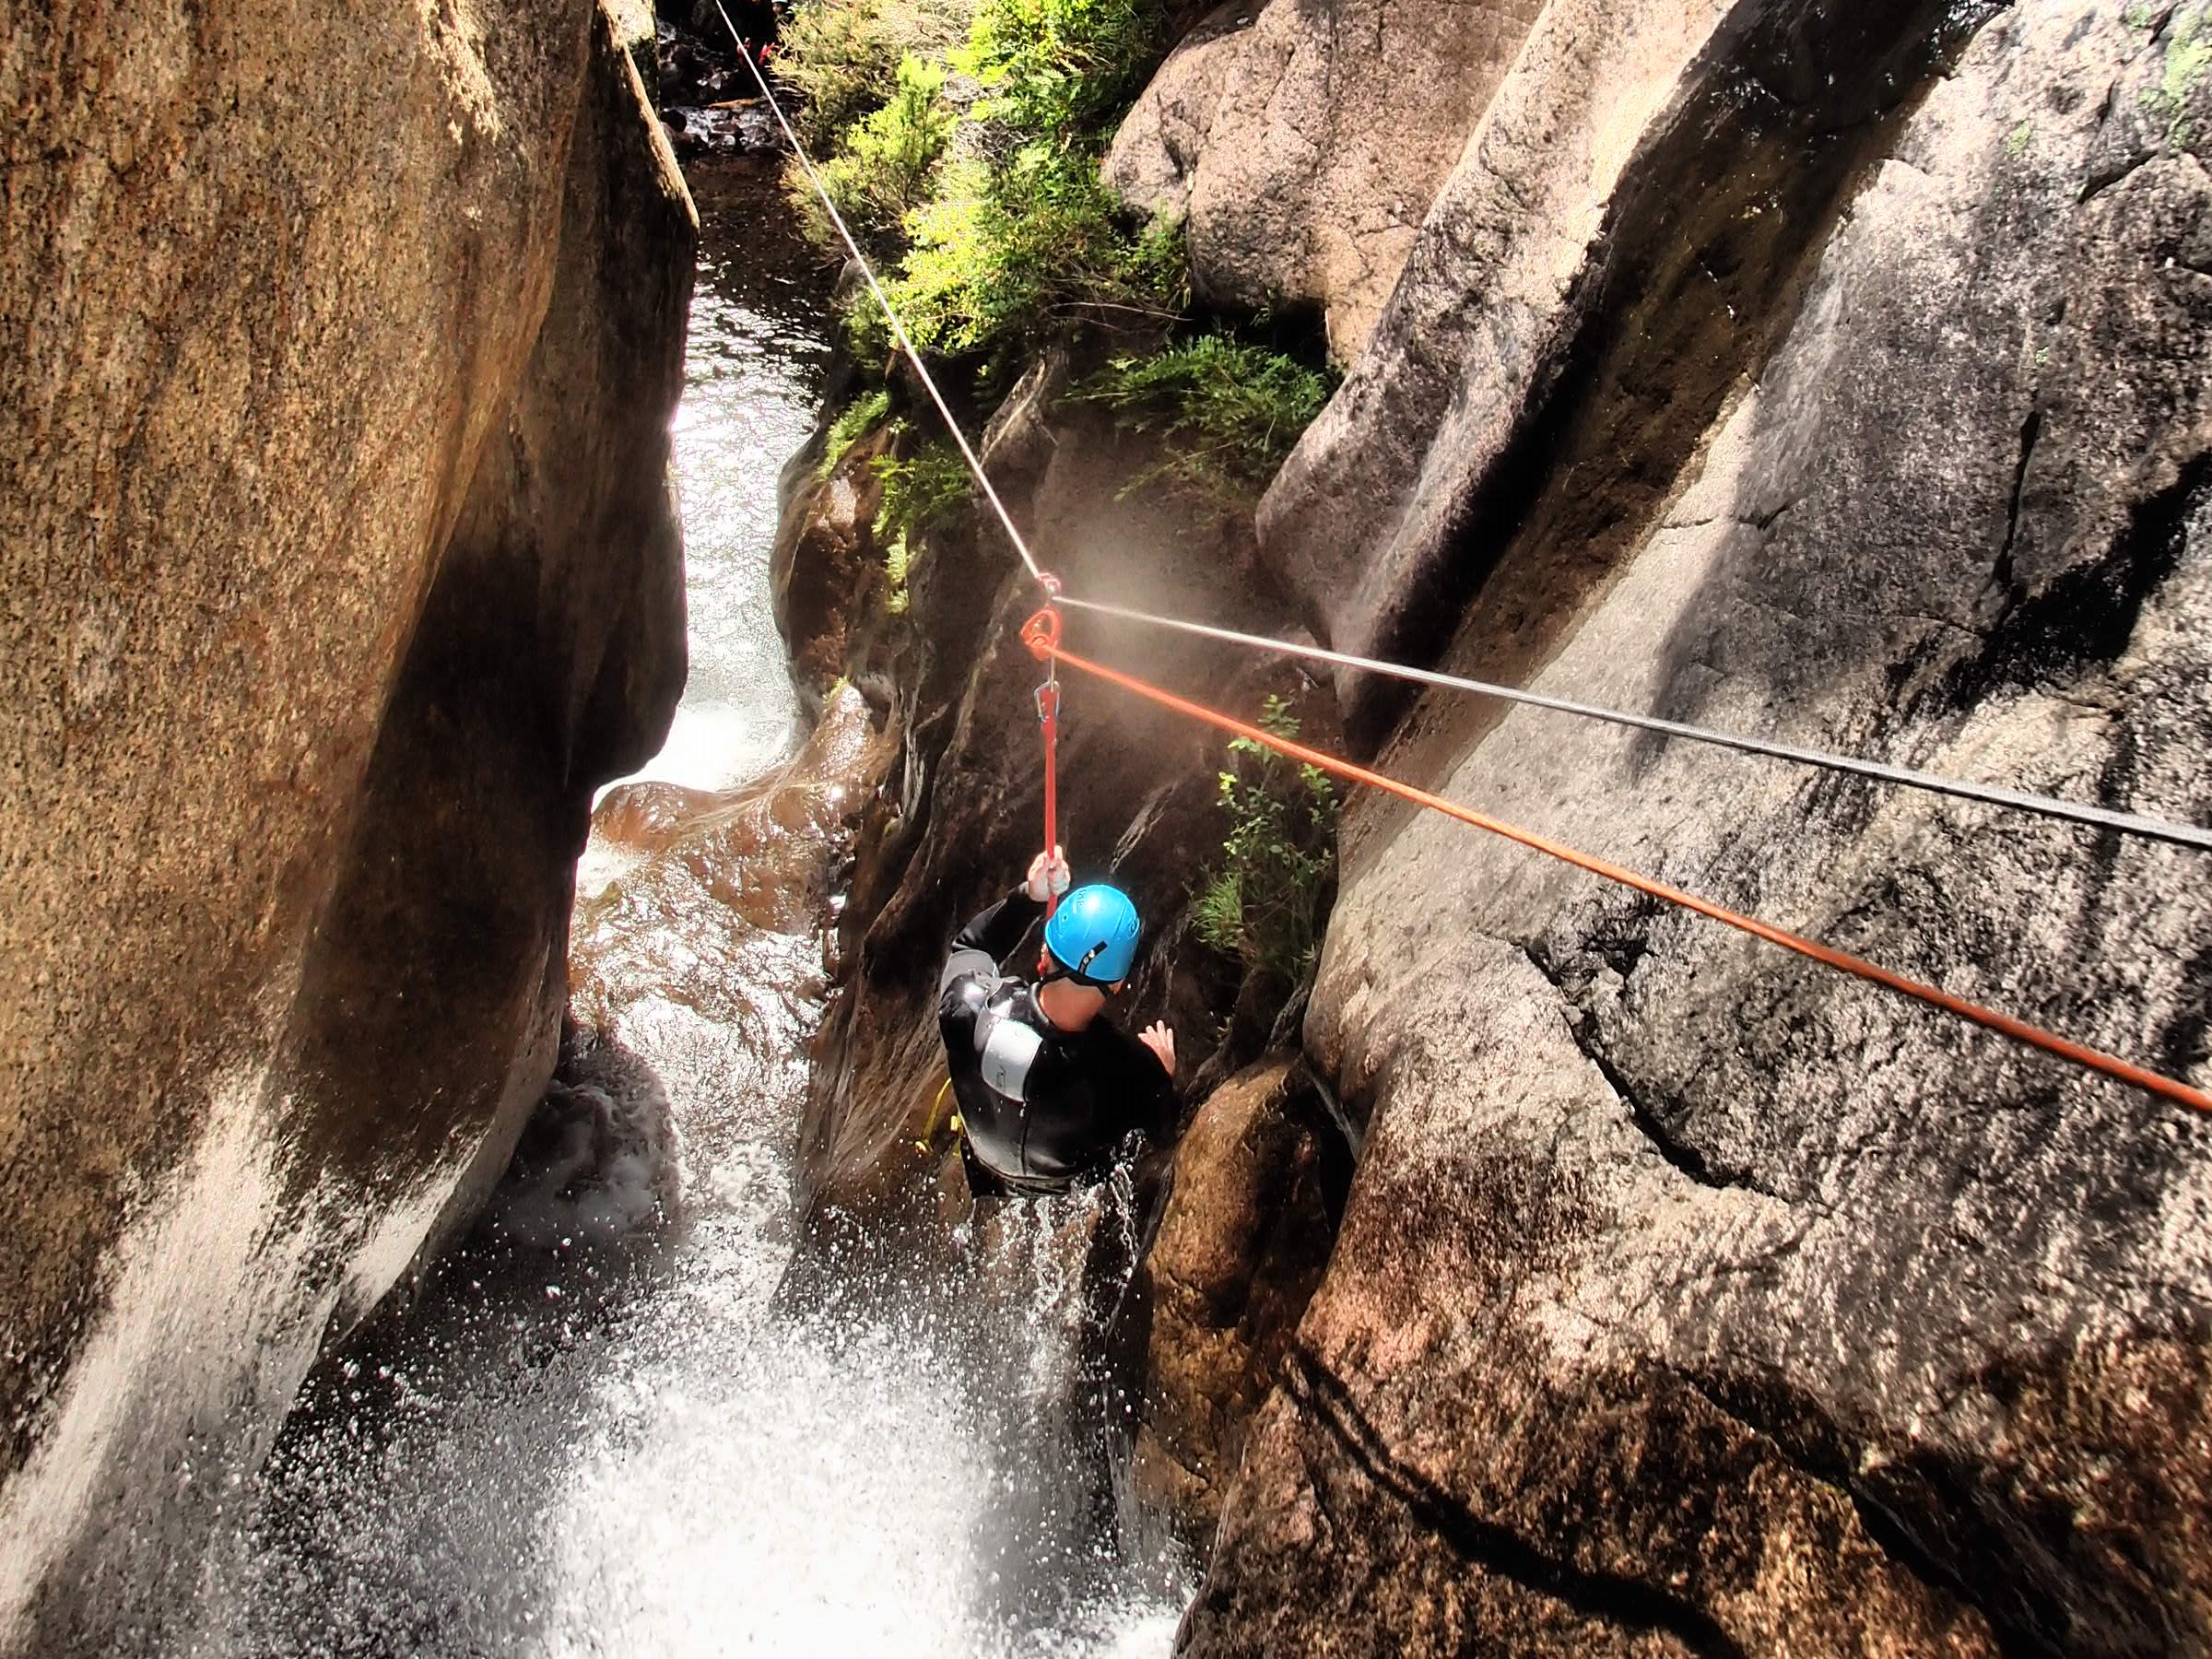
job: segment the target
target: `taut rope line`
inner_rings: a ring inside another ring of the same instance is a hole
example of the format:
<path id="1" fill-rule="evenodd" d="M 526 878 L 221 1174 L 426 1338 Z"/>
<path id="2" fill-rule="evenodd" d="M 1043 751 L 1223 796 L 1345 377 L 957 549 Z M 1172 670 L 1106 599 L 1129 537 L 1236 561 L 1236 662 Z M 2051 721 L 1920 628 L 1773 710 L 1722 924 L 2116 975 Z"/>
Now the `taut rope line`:
<path id="1" fill-rule="evenodd" d="M 2212 1093 L 2068 1039 L 1826 945 L 1737 912 L 1357 764 L 1284 737 L 1067 651 L 1059 643 L 1057 620 L 1049 606 L 1025 627 L 1023 640 L 1040 659 L 1065 664 L 1164 707 L 1351 782 L 1371 786 L 1680 908 L 1693 912 L 1830 968 L 1879 985 L 2088 1069 L 2211 1115 Z"/>
<path id="2" fill-rule="evenodd" d="M 1149 613 L 1065 594 L 1058 601 L 1062 606 L 1224 641 L 1259 651 L 1361 670 L 1415 683 L 1443 688 L 1923 790 L 2212 851 L 2212 829 L 2129 813 L 1712 729 L 1651 716 L 1636 714 L 1501 685 Z"/>
<path id="3" fill-rule="evenodd" d="M 2152 839 L 2201 851 L 2212 851 L 2212 829 L 1970 781 L 1594 705 L 1492 683 L 1239 631 L 1061 594 L 1056 579 L 1042 569 L 999 495 L 759 68 L 720 0 L 717 9 L 791 148 L 972 476 L 1029 573 L 1062 606 L 1228 642 L 1256 651 L 1335 665 L 1410 682 L 1499 699 L 1536 708 L 2088 826 Z"/>

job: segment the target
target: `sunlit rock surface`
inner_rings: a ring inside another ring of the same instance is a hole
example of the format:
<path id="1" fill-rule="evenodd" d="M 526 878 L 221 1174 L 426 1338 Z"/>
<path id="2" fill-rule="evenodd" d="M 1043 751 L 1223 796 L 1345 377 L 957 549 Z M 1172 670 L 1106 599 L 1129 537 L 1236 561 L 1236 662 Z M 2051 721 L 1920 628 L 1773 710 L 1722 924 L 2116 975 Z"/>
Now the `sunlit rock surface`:
<path id="1" fill-rule="evenodd" d="M 1306 1042 L 1370 1132 L 1340 1240 L 1232 1489 L 1186 1653 L 2194 1653 L 2211 1640 L 2212 1123 L 1427 815 L 1357 810 Z M 1777 273 L 1746 289 L 1725 226 L 1694 244 L 1737 311 L 1665 356 L 1664 333 L 1603 336 L 1598 370 L 1554 388 L 1545 450 L 1508 462 L 1465 434 L 1526 423 L 1528 390 L 1470 348 L 1427 465 L 1465 500 L 1493 501 L 1510 465 L 1524 506 L 1434 542 L 1472 591 L 1446 665 L 1558 693 L 2201 822 L 2206 818 L 2212 620 L 2212 316 L 2201 8 L 2129 13 L 2077 0 L 2029 0 L 1982 26 L 1851 170 L 1791 304 Z M 2201 854 L 1441 697 L 1400 724 L 1384 764 L 1458 799 L 2179 1076 L 2212 1078 L 2212 905 Z M 1401 453 L 1363 399 L 1420 355 L 1389 324 L 1307 455 Z M 1463 317 L 1507 331 L 1516 292 L 1482 261 L 1409 271 L 1400 304 L 1460 283 Z M 1662 135 L 1654 156 L 1732 141 L 1725 124 Z M 1296 461 L 1277 489 L 1331 499 L 1319 467 Z M 1594 545 L 1584 508 L 1602 498 L 1617 519 Z M 1706 341 L 1746 373 L 1717 387 Z"/>
<path id="2" fill-rule="evenodd" d="M 1106 163 L 1105 179 L 1131 206 L 1185 224 L 1195 289 L 1205 300 L 1253 309 L 1314 309 L 1323 314 L 1332 355 L 1347 362 L 1365 346 L 1432 203 L 1542 6 L 1542 0 L 1432 0 L 1412 5 L 1373 0 L 1230 0 L 1181 42 L 1123 124 Z"/>
<path id="3" fill-rule="evenodd" d="M 276 1423 L 324 1331 L 375 1301 L 448 1216 L 480 1200 L 552 1068 L 562 1005 L 569 889 L 594 787 L 656 747 L 684 675 L 679 544 L 665 481 L 694 231 L 689 208 L 624 45 L 651 23 L 566 0 L 486 12 L 269 4 L 206 10 L 16 7 L 0 29 L 8 175 L 0 287 L 0 530 L 7 599 L 0 860 L 8 873 L 0 1037 L 8 1112 L 0 1186 L 8 1364 L 0 1372 L 0 1644 L 41 1651 L 137 1645 L 190 1596 L 199 1539 Z"/>
<path id="4" fill-rule="evenodd" d="M 1544 9 L 1429 213 L 1366 350 L 1272 485 L 1258 514 L 1262 542 L 1329 643 L 1343 651 L 1389 656 L 1434 652 L 1551 470 L 1576 468 L 1584 488 L 1557 505 L 1567 558 L 1541 607 L 1515 625 L 1526 630 L 1572 612 L 1583 586 L 1620 556 L 1619 540 L 1653 512 L 1738 376 L 1756 369 L 1801 291 L 1801 276 L 1857 170 L 1880 145 L 1897 109 L 1926 83 L 1988 8 L 1927 0 L 1880 0 L 1864 6 L 1713 0 L 1555 0 Z M 1534 645 L 1515 664 L 1524 674 L 1542 660 Z"/>

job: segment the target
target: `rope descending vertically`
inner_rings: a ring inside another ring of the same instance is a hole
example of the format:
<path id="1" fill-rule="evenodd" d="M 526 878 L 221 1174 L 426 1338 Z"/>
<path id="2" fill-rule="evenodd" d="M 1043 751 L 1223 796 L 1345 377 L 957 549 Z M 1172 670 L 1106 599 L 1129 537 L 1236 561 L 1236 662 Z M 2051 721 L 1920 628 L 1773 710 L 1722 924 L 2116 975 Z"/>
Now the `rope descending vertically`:
<path id="1" fill-rule="evenodd" d="M 1048 857 L 1057 853 L 1061 845 L 1057 831 L 1056 748 L 1060 692 L 1056 662 L 1047 659 L 1047 678 L 1034 692 L 1041 729 L 1043 757 L 1042 784 L 1044 831 L 1043 847 Z M 1048 920 L 1055 913 L 1060 896 L 1053 883 L 1048 880 L 1045 911 Z"/>
<path id="2" fill-rule="evenodd" d="M 2197 1111 L 2212 1114 L 2212 1093 L 2063 1037 L 1862 959 L 1725 907 L 1309 746 L 1296 742 L 1066 651 L 1061 643 L 1058 616 L 1049 607 L 1030 620 L 1022 638 L 1040 659 L 1065 664 L 1191 718 L 1353 782 L 1373 787 L 1675 906 L 1698 913 L 1824 965 L 1906 995 L 2016 1041 Z"/>

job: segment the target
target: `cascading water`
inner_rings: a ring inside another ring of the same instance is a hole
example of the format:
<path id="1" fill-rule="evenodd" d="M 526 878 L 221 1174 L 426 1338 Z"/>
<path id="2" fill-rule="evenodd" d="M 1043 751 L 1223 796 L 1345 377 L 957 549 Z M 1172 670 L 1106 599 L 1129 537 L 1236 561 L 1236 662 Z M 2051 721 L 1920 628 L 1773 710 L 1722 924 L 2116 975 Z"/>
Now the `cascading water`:
<path id="1" fill-rule="evenodd" d="M 624 853 L 595 839 L 579 889 L 577 959 L 618 1050 L 573 1096 L 586 1131 L 629 1135 L 637 1191 L 604 1190 L 581 1206 L 550 1197 L 559 1174 L 504 1191 L 501 1238 L 473 1242 L 421 1306 L 312 1379 L 265 1475 L 256 1522 L 209 1585 L 204 1652 L 262 1654 L 1129 1654 L 1166 1653 L 1187 1586 L 1168 1557 L 1124 1545 L 1105 1491 L 1102 1418 L 1086 1409 L 1084 1241 L 1134 1225 L 1126 1182 L 979 1220 L 964 1239 L 966 1283 L 877 1283 L 797 1312 L 775 1300 L 792 1249 L 791 1154 L 823 982 L 818 894 L 758 891 L 760 870 L 806 885 L 805 850 L 759 845 L 745 865 Z M 691 572 L 692 677 L 668 748 L 648 775 L 697 789 L 728 786 L 785 759 L 797 721 L 766 593 L 776 469 L 810 429 L 824 361 L 826 298 L 785 222 L 771 174 L 738 167 L 698 181 L 703 223 L 689 388 L 676 429 Z M 682 1218 L 664 1239 L 607 1241 L 649 1199 L 660 1090 L 681 1148 Z M 835 794 L 840 718 L 859 732 L 858 701 L 835 706 L 796 771 L 762 788 Z M 751 824 L 797 821 L 766 809 Z"/>

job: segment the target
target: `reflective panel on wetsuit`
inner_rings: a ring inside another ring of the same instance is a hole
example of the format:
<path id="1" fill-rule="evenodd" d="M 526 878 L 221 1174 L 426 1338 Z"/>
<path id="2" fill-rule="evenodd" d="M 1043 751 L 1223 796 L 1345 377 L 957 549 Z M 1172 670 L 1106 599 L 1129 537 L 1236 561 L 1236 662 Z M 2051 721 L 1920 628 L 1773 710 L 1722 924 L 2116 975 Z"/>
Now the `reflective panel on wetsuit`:
<path id="1" fill-rule="evenodd" d="M 1009 1017 L 1010 1003 L 994 1006 L 986 1015 L 978 1066 L 983 1081 L 997 1093 L 1017 1102 L 1025 1100 L 1029 1071 L 1042 1046 L 1043 1039 L 1037 1030 L 1021 1021 Z"/>

